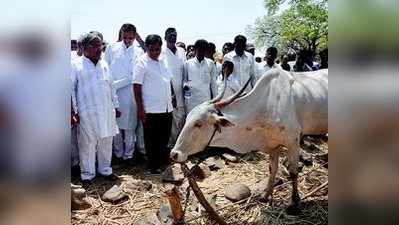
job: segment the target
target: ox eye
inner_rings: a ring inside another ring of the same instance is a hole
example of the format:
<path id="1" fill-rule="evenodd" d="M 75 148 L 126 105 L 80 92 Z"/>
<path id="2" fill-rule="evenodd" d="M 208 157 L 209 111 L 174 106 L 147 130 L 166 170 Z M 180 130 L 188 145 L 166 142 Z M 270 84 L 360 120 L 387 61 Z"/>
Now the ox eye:
<path id="1" fill-rule="evenodd" d="M 198 122 L 194 124 L 194 127 L 200 128 L 202 125 L 202 124 Z"/>

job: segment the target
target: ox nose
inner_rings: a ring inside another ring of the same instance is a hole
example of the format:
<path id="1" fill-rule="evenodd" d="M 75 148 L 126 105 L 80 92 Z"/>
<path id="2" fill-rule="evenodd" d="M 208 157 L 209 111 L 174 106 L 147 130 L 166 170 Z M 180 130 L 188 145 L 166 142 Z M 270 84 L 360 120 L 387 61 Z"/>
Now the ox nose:
<path id="1" fill-rule="evenodd" d="M 178 159 L 178 153 L 177 152 L 173 152 L 173 150 L 170 154 L 170 158 L 175 161 Z"/>

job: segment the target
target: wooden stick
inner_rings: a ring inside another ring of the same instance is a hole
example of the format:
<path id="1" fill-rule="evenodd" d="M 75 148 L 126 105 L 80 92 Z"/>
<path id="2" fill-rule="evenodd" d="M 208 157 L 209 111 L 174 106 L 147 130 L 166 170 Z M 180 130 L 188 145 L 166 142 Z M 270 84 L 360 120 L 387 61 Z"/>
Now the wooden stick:
<path id="1" fill-rule="evenodd" d="M 197 184 L 186 164 L 182 163 L 181 164 L 181 168 L 183 172 L 187 178 L 192 189 L 195 195 L 200 203 L 205 209 L 208 213 L 210 217 L 220 225 L 227 225 L 227 223 L 219 216 L 206 199 Z"/>
<path id="2" fill-rule="evenodd" d="M 171 209 L 173 217 L 173 220 L 174 224 L 182 224 L 182 223 L 184 219 L 184 215 L 181 204 L 181 199 L 178 190 L 176 186 L 175 186 L 171 189 L 166 191 L 166 195 L 168 199 Z"/>
<path id="3" fill-rule="evenodd" d="M 310 192 L 303 197 L 302 196 L 302 200 L 307 198 L 308 197 L 312 196 L 312 195 L 321 189 L 328 185 L 328 181 L 325 182 Z"/>

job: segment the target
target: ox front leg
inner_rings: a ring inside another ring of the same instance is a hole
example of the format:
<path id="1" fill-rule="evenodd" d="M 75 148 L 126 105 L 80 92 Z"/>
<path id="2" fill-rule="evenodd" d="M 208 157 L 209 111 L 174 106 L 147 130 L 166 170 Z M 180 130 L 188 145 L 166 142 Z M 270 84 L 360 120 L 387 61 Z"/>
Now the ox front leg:
<path id="1" fill-rule="evenodd" d="M 291 215 L 296 215 L 301 213 L 300 206 L 300 198 L 298 190 L 298 171 L 299 151 L 299 142 L 289 148 L 288 149 L 288 157 L 289 163 L 288 168 L 290 176 L 290 178 L 292 182 L 292 188 L 291 203 L 289 207 L 287 209 L 287 213 Z"/>
<path id="2" fill-rule="evenodd" d="M 274 189 L 274 185 L 277 171 L 278 170 L 278 166 L 279 152 L 273 152 L 274 153 L 270 154 L 270 163 L 269 168 L 270 172 L 270 176 L 268 180 L 267 188 L 264 194 L 261 196 L 264 201 L 267 201 L 268 197 L 273 195 L 272 194 Z M 271 201 L 273 199 L 270 199 L 270 203 Z M 277 150 L 279 151 L 279 149 Z"/>

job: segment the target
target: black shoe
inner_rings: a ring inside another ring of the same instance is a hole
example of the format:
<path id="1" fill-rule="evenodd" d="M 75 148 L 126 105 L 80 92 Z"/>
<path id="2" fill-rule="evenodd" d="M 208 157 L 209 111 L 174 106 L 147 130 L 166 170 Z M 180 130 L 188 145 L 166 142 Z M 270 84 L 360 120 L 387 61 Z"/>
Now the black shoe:
<path id="1" fill-rule="evenodd" d="M 133 167 L 137 166 L 138 164 L 137 160 L 134 158 L 129 159 L 125 160 L 125 164 L 128 166 Z"/>
<path id="2" fill-rule="evenodd" d="M 90 180 L 83 180 L 81 181 L 82 185 L 83 188 L 86 189 L 91 185 L 94 183 L 94 178 Z"/>
<path id="3" fill-rule="evenodd" d="M 99 175 L 105 179 L 105 180 L 110 181 L 116 181 L 120 178 L 118 176 L 112 173 L 113 174 L 107 175 L 101 175 L 101 174 Z"/>

